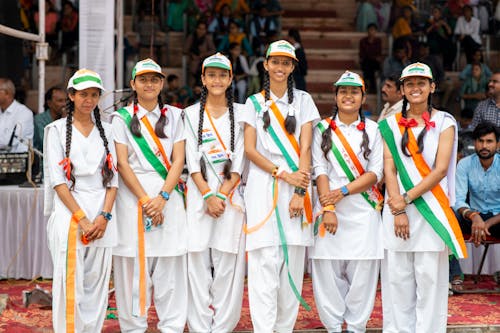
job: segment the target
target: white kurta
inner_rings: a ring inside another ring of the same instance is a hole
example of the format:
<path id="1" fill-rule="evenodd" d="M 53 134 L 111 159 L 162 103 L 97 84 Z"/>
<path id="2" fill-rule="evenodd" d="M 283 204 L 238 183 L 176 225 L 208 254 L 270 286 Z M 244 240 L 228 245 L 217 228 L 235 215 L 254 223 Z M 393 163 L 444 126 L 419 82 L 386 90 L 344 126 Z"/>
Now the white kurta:
<path id="1" fill-rule="evenodd" d="M 4 149 L 8 148 L 8 145 L 13 133 L 17 136 L 13 138 L 10 152 L 14 153 L 21 152 L 25 152 L 28 150 L 28 146 L 20 142 L 19 138 L 26 140 L 32 140 L 34 133 L 34 127 L 33 112 L 24 105 L 15 100 L 4 110 L 0 110 L 0 149 Z"/>
<path id="2" fill-rule="evenodd" d="M 189 234 L 188 246 L 189 252 L 197 252 L 211 248 L 230 253 L 238 253 L 244 216 L 241 210 L 245 207 L 239 191 L 239 187 L 235 189 L 232 201 L 234 206 L 227 199 L 225 213 L 215 220 L 206 213 L 207 207 L 202 196 L 192 178 L 189 177 L 187 183 L 189 189 L 187 197 L 187 219 Z M 200 156 L 208 157 L 212 162 L 206 163 L 207 169 L 206 173 L 208 186 L 216 194 L 224 180 L 223 170 L 226 159 L 217 157 L 224 149 L 220 144 L 205 112 L 203 126 L 203 143 L 199 148 L 198 146 L 199 102 L 189 107 L 185 111 L 186 158 L 189 174 L 200 172 Z M 242 174 L 244 160 L 243 133 L 239 120 L 243 105 L 234 103 L 235 124 L 234 149 L 232 156 L 232 167 L 231 172 Z M 231 149 L 231 137 L 229 111 L 218 118 L 211 118 L 227 150 Z"/>
<path id="3" fill-rule="evenodd" d="M 274 179 L 269 171 L 261 169 L 250 161 L 248 178 L 245 189 L 244 197 L 247 214 L 247 222 L 249 229 L 262 221 L 272 208 L 273 200 L 272 188 Z M 290 218 L 289 211 L 289 204 L 294 192 L 294 187 L 283 181 L 279 181 L 278 209 L 288 245 L 308 246 L 312 245 L 312 225 L 301 227 L 301 217 Z M 263 128 L 262 112 L 258 115 L 251 100 L 247 99 L 244 112 L 242 114 L 241 121 L 255 128 L 257 132 L 256 150 L 266 158 L 287 171 L 292 172 L 282 154 L 268 133 Z M 303 91 L 294 89 L 294 106 L 297 125 L 294 135 L 297 141 L 300 142 L 301 128 L 305 123 L 319 121 L 319 113 L 310 95 Z M 247 251 L 264 247 L 281 245 L 276 217 L 276 213 L 272 215 L 265 225 L 255 232 L 247 235 L 246 246 Z M 288 113 L 288 96 L 286 92 L 279 100 L 272 92 L 271 96 L 285 119 Z"/>
<path id="4" fill-rule="evenodd" d="M 187 253 L 187 238 L 186 215 L 182 196 L 173 189 L 163 211 L 165 217 L 163 225 L 145 234 L 145 257 L 172 256 L 181 255 Z M 156 197 L 164 184 L 164 180 L 146 159 L 121 116 L 116 111 L 112 116 L 113 133 L 115 142 L 127 145 L 128 151 L 128 162 L 146 192 L 150 198 Z M 137 205 L 138 199 L 123 182 L 120 176 L 120 190 L 117 195 L 116 202 L 116 210 L 118 225 L 118 244 L 113 250 L 113 255 L 129 257 L 135 257 L 137 253 Z M 168 122 L 165 128 L 166 139 L 159 138 L 167 155 L 170 159 L 174 143 L 184 140 L 184 129 L 180 109 L 168 106 L 167 115 Z M 153 128 L 160 116 L 159 107 L 149 113 L 139 105 L 138 118 L 146 116 Z M 132 114 L 132 107 L 130 106 L 126 109 Z M 141 122 L 141 128 L 146 131 L 145 127 Z M 157 155 L 161 161 L 161 155 Z"/>
<path id="5" fill-rule="evenodd" d="M 50 216 L 47 226 L 47 237 L 54 264 L 53 287 L 53 324 L 56 332 L 65 332 L 65 312 L 66 294 L 65 290 L 67 245 L 69 226 L 72 214 L 55 193 L 53 189 L 57 185 L 66 184 L 70 187 L 70 182 L 66 179 L 64 169 L 58 164 L 65 156 L 66 128 L 66 119 L 60 119 L 48 125 L 45 131 L 45 150 L 44 165 L 45 169 L 46 197 L 51 200 L 46 207 Z M 77 332 L 92 332 L 99 331 L 102 327 L 107 305 L 108 287 L 111 270 L 111 261 L 112 247 L 116 245 L 117 233 L 117 225 L 114 209 L 112 213 L 114 218 L 108 222 L 104 236 L 86 245 L 77 240 L 76 297 L 75 328 Z M 73 126 L 72 131 L 70 158 L 74 166 L 75 188 L 71 193 L 90 221 L 94 220 L 103 209 L 106 191 L 102 183 L 101 169 L 106 156 L 103 142 L 95 125 L 90 134 L 86 138 Z M 109 144 L 111 155 L 115 156 L 110 124 L 102 123 Z M 109 186 L 118 187 L 118 176 L 116 172 Z"/>
<path id="6" fill-rule="evenodd" d="M 327 232 L 324 237 L 316 236 L 314 246 L 309 249 L 309 259 L 342 259 L 346 260 L 367 259 L 383 259 L 382 230 L 380 212 L 372 207 L 361 194 L 354 194 L 346 197 L 336 204 L 336 213 L 338 221 L 338 228 L 334 235 Z M 383 144 L 376 123 L 367 118 L 365 127 L 369 138 L 369 147 L 372 151 L 366 160 L 363 156 L 364 151 L 360 147 L 363 133 L 355 127 L 359 124 L 359 120 L 349 125 L 344 124 L 336 117 L 336 124 L 350 144 L 359 161 L 366 172 L 371 172 L 375 174 L 378 182 L 383 176 Z M 350 183 L 348 179 L 331 150 L 328 155 L 328 161 L 321 150 L 322 136 L 321 131 L 315 126 L 312 152 L 313 150 L 313 166 L 315 176 L 328 175 L 330 190 L 339 188 Z M 317 201 L 316 208 L 321 206 Z"/>

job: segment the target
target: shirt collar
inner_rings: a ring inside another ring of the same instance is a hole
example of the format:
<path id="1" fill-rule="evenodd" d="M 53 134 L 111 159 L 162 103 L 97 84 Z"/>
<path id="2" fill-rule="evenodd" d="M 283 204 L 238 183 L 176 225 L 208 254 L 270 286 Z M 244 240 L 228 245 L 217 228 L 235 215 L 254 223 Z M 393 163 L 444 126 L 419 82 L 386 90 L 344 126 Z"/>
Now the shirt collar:
<path id="1" fill-rule="evenodd" d="M 144 108 L 139 104 L 138 105 L 138 111 L 137 115 L 139 119 L 142 119 L 144 116 L 149 115 L 159 118 L 160 114 L 160 111 L 158 105 L 156 106 L 154 110 L 150 111 L 149 111 Z"/>
<path id="2" fill-rule="evenodd" d="M 14 112 L 15 107 L 18 102 L 16 100 L 12 100 L 14 101 L 4 110 L 2 110 L 4 114 L 5 113 L 10 113 Z"/>
<path id="3" fill-rule="evenodd" d="M 288 91 L 285 91 L 285 94 L 280 98 L 279 98 L 270 91 L 270 95 L 272 100 L 276 103 L 280 102 L 286 104 L 288 104 Z"/>
<path id="4" fill-rule="evenodd" d="M 338 114 L 337 115 L 335 119 L 336 124 L 341 127 L 348 128 L 356 127 L 360 122 L 360 120 L 359 115 L 357 119 L 357 120 L 350 124 L 349 125 L 344 123 L 341 121 L 340 120 Z"/>

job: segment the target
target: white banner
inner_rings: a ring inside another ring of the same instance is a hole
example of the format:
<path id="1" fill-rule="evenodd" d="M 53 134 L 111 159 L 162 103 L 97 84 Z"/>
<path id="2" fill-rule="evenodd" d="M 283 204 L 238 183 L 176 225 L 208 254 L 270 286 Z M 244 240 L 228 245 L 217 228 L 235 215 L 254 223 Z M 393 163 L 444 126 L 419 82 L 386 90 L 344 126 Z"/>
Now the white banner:
<path id="1" fill-rule="evenodd" d="M 93 70 L 100 74 L 107 92 L 100 102 L 100 108 L 103 110 L 113 104 L 113 94 L 108 94 L 115 89 L 115 75 L 114 70 L 115 66 L 114 59 L 114 19 L 115 1 L 105 0 L 86 0 L 79 3 L 79 67 Z"/>

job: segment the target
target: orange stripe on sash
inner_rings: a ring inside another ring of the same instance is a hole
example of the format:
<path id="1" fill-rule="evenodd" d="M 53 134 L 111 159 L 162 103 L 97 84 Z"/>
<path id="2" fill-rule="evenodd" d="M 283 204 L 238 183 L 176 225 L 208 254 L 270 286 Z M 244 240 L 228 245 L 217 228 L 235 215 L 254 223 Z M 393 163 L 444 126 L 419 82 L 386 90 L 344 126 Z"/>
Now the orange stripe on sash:
<path id="1" fill-rule="evenodd" d="M 258 230 L 266 223 L 273 213 L 277 206 L 278 198 L 278 181 L 276 177 L 273 181 L 273 202 L 272 207 L 270 211 L 262 221 L 256 225 L 250 228 L 247 227 L 247 223 L 243 226 L 243 230 L 246 234 L 250 234 Z"/>
<path id="2" fill-rule="evenodd" d="M 75 332 L 75 285 L 76 283 L 75 278 L 77 258 L 77 240 L 78 222 L 85 217 L 85 213 L 81 209 L 72 214 L 70 222 L 68 237 L 67 252 L 66 277 L 66 332 Z"/>
<path id="3" fill-rule="evenodd" d="M 147 196 L 141 197 L 138 202 L 138 222 L 137 226 L 138 236 L 138 250 L 139 272 L 139 298 L 140 316 L 145 316 L 146 300 L 146 275 L 145 268 L 146 270 L 145 247 L 145 239 L 143 219 L 143 210 L 142 206 L 147 203 L 151 199 Z"/>
<path id="4" fill-rule="evenodd" d="M 466 249 L 465 245 L 459 224 L 454 213 L 450 207 L 449 199 L 442 188 L 439 183 L 431 190 L 431 191 L 441 207 L 459 243 L 463 253 L 466 253 Z M 430 174 L 431 170 L 421 153 L 418 153 L 419 150 L 417 141 L 412 131 L 408 129 L 409 141 L 407 147 L 418 171 L 423 178 Z M 398 125 L 401 135 L 403 135 L 405 128 L 404 126 Z M 401 118 L 401 112 L 396 115 L 396 121 L 399 125 L 399 121 Z"/>
<path id="5" fill-rule="evenodd" d="M 164 149 L 158 137 L 154 131 L 151 124 L 145 115 L 141 120 L 142 120 L 148 131 L 158 148 L 162 156 L 166 166 L 168 172 L 170 170 L 171 166 L 171 165 Z"/>
<path id="6" fill-rule="evenodd" d="M 287 137 L 289 141 L 293 147 L 298 157 L 300 158 L 300 151 L 299 144 L 296 139 L 294 135 L 289 133 L 288 132 L 285 127 L 285 120 L 282 115 L 277 106 L 274 100 L 270 107 L 280 126 L 282 131 Z M 310 195 L 307 189 L 304 198 L 304 209 L 306 217 L 308 223 L 312 223 L 313 221 L 312 203 Z"/>
<path id="7" fill-rule="evenodd" d="M 207 119 L 208 118 L 212 128 L 216 135 L 218 139 L 224 150 L 225 152 L 227 149 L 225 145 L 224 142 L 221 137 L 215 126 L 213 122 L 212 117 L 206 108 L 205 107 L 205 111 L 207 115 Z"/>

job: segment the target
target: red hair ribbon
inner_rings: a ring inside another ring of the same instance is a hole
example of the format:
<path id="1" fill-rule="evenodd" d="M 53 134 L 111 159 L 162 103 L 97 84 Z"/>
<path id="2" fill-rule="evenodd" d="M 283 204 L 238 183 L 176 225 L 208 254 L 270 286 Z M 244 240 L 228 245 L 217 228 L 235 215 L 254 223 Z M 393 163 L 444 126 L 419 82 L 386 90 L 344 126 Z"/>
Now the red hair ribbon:
<path id="1" fill-rule="evenodd" d="M 108 169 L 111 170 L 114 168 L 115 170 L 115 171 L 117 170 L 116 167 L 114 167 L 113 162 L 112 154 L 110 153 L 108 153 L 106 157 L 106 161 Z"/>
<path id="2" fill-rule="evenodd" d="M 66 177 L 69 181 L 71 178 L 71 161 L 69 157 L 66 157 L 57 164 L 62 165 L 63 169 L 64 170 L 66 174 Z"/>
<path id="3" fill-rule="evenodd" d="M 337 127 L 336 123 L 334 119 L 331 119 L 330 124 L 330 128 L 334 131 L 335 131 Z"/>
<path id="4" fill-rule="evenodd" d="M 358 130 L 363 131 L 365 128 L 365 122 L 359 122 L 357 126 L 356 126 Z"/>
<path id="5" fill-rule="evenodd" d="M 134 103 L 133 106 L 133 112 L 135 116 L 138 112 L 139 110 L 137 103 Z"/>
<path id="6" fill-rule="evenodd" d="M 424 121 L 427 132 L 431 127 L 435 128 L 435 126 L 436 126 L 434 121 L 430 121 L 430 115 L 427 111 L 422 114 L 422 118 Z"/>
<path id="7" fill-rule="evenodd" d="M 168 111 L 167 107 L 164 107 L 160 109 L 160 112 L 162 116 L 166 116 L 167 111 Z"/>
<path id="8" fill-rule="evenodd" d="M 408 119 L 403 117 L 399 120 L 398 125 L 400 125 L 407 128 L 415 127 L 418 125 L 417 121 L 413 118 Z"/>

